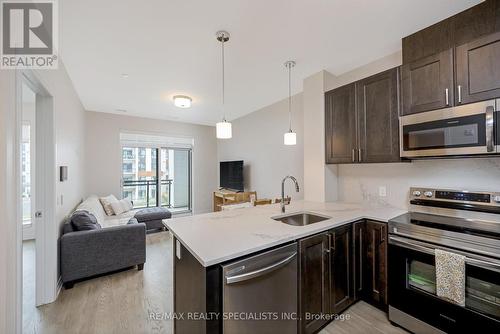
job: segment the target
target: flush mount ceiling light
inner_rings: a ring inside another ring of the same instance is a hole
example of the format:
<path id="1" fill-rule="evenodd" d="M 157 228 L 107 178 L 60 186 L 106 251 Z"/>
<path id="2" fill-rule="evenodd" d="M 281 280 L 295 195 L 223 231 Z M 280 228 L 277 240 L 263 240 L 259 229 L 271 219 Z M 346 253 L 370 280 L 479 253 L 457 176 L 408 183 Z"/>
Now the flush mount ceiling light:
<path id="1" fill-rule="evenodd" d="M 291 72 L 292 68 L 296 65 L 295 61 L 288 61 L 284 64 L 288 71 L 288 89 L 289 95 L 288 100 L 289 122 L 289 131 L 284 134 L 284 145 L 296 145 L 296 133 L 292 131 L 291 110 Z"/>
<path id="2" fill-rule="evenodd" d="M 177 95 L 173 97 L 174 103 L 174 105 L 180 108 L 189 108 L 191 107 L 192 99 L 188 96 L 181 95 Z"/>
<path id="3" fill-rule="evenodd" d="M 217 40 L 221 43 L 222 55 L 222 101 L 223 117 L 221 122 L 216 123 L 216 137 L 219 139 L 227 139 L 232 138 L 232 126 L 230 122 L 227 122 L 226 118 L 224 105 L 225 99 L 225 79 L 224 48 L 224 44 L 229 40 L 230 36 L 228 32 L 224 31 L 217 31 L 216 36 Z"/>

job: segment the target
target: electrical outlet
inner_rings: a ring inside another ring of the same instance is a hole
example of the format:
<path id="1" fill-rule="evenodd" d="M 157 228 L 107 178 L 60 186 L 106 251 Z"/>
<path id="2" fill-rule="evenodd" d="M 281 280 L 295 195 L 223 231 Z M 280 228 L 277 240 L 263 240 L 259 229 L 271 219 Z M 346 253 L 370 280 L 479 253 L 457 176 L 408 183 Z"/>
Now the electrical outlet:
<path id="1" fill-rule="evenodd" d="M 386 186 L 379 186 L 379 196 L 382 197 L 386 197 L 387 195 L 387 190 Z"/>

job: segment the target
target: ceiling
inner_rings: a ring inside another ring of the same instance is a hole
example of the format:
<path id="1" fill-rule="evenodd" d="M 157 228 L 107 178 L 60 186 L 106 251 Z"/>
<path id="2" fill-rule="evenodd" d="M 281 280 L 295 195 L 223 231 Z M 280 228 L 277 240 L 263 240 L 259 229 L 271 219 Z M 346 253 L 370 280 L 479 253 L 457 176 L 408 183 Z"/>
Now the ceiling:
<path id="1" fill-rule="evenodd" d="M 221 49 L 215 37 L 216 30 L 224 29 L 230 32 L 232 38 L 226 45 L 226 113 L 229 120 L 237 118 L 282 99 L 288 95 L 287 73 L 283 63 L 291 58 L 298 63 L 293 72 L 293 92 L 302 91 L 302 79 L 323 69 L 338 75 L 401 49 L 401 38 L 480 2 L 476 0 L 321 0 L 150 0 L 146 1 L 128 0 L 66 0 L 60 2 L 61 18 L 61 56 L 85 109 L 92 111 L 118 113 L 137 116 L 213 125 L 222 118 L 221 93 Z M 191 109 L 179 109 L 173 105 L 172 97 L 177 94 L 188 95 L 194 99 Z"/>

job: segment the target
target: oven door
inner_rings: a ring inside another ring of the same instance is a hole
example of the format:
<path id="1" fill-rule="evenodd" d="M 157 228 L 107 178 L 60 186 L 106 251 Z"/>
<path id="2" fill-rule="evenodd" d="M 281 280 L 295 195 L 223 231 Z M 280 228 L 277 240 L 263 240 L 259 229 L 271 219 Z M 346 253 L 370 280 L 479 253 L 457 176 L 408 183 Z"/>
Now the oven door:
<path id="1" fill-rule="evenodd" d="M 401 117 L 401 157 L 423 157 L 480 154 L 491 154 L 496 153 L 495 140 L 495 100 L 491 100 L 457 107 L 409 115 Z"/>
<path id="2" fill-rule="evenodd" d="M 464 329 L 472 332 L 479 327 L 485 332 L 499 332 L 500 328 L 500 261 L 498 260 L 470 254 L 462 251 L 442 247 L 438 248 L 461 254 L 466 255 L 466 306 L 462 307 L 440 299 L 436 294 L 435 260 L 434 256 L 435 246 L 430 244 L 401 237 L 390 236 L 389 241 L 388 267 L 389 271 L 389 306 L 394 308 L 445 332 L 464 332 Z"/>

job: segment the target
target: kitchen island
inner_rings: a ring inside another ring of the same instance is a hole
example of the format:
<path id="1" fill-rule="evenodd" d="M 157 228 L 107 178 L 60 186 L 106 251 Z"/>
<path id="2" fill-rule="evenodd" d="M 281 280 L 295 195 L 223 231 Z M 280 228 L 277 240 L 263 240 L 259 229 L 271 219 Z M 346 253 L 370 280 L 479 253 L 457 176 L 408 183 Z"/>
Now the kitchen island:
<path id="1" fill-rule="evenodd" d="M 332 254 L 339 254 L 336 259 L 353 258 L 336 264 L 339 269 L 342 265 L 347 268 L 348 282 L 354 279 L 354 248 L 356 237 L 352 223 L 371 221 L 386 223 L 389 219 L 404 213 L 404 210 L 386 206 L 368 206 L 360 204 L 335 202 L 331 203 L 321 203 L 302 201 L 295 201 L 286 207 L 286 215 L 303 212 L 319 215 L 326 220 L 303 226 L 292 226 L 272 218 L 283 216 L 278 205 L 267 205 L 173 219 L 167 222 L 167 227 L 174 236 L 174 310 L 178 315 L 182 313 L 183 318 L 175 321 L 175 333 L 222 333 L 224 326 L 235 319 L 224 319 L 227 314 L 223 306 L 225 298 L 224 292 L 227 276 L 224 266 L 258 254 L 263 254 L 262 259 L 273 257 L 272 249 L 278 251 L 283 248 L 296 249 L 297 258 L 286 267 L 276 270 L 286 272 L 292 265 L 296 267 L 296 276 L 290 273 L 284 285 L 296 284 L 296 299 L 292 298 L 290 303 L 298 303 L 299 307 L 280 311 L 303 314 L 300 305 L 304 303 L 305 291 L 308 287 L 304 285 L 315 277 L 301 277 L 301 270 L 304 271 L 310 261 L 309 275 L 313 275 L 318 263 L 325 268 L 318 268 L 322 278 L 318 284 L 322 284 L 328 291 L 339 290 L 329 286 L 331 261 L 336 257 Z M 329 321 L 312 319 L 308 324 L 299 325 L 298 331 L 305 333 L 313 332 Z M 353 301 L 354 289 L 353 284 L 347 282 L 349 299 Z M 326 306 L 317 311 L 330 313 L 335 310 Z M 333 231 L 344 226 L 345 233 L 336 235 Z M 321 258 L 315 259 L 317 249 Z M 340 253 L 343 245 L 347 253 Z M 262 324 L 262 321 L 256 320 L 255 325 Z M 380 232 L 380 240 L 386 239 Z M 288 320 L 297 322 L 297 318 Z M 343 239 L 348 244 L 342 245 Z M 334 269 L 330 275 L 334 277 Z M 315 288 L 321 290 L 322 285 Z M 274 288 L 279 291 L 279 285 Z"/>

